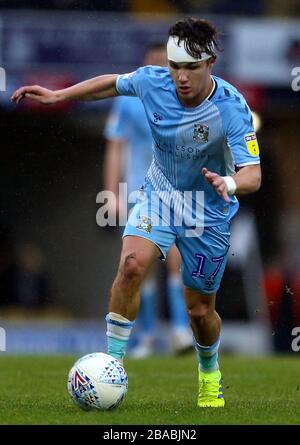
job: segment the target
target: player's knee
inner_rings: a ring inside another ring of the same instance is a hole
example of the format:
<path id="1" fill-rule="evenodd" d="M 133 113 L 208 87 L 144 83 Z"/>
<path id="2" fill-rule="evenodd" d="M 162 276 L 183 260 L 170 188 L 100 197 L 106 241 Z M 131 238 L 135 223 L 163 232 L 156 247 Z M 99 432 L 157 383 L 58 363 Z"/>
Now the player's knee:
<path id="1" fill-rule="evenodd" d="M 214 310 L 211 306 L 207 304 L 200 303 L 188 309 L 188 312 L 191 322 L 197 324 L 201 323 L 204 320 L 214 312 Z"/>
<path id="2" fill-rule="evenodd" d="M 126 256 L 122 269 L 122 274 L 125 281 L 140 281 L 143 279 L 145 272 L 145 268 L 142 262 L 137 256 L 135 253 L 132 253 L 127 256 Z"/>

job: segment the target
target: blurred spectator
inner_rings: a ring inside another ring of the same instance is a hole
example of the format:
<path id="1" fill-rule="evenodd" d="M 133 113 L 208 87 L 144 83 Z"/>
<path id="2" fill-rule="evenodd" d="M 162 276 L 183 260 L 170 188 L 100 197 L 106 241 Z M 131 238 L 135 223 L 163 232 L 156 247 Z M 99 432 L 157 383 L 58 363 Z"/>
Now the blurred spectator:
<path id="1" fill-rule="evenodd" d="M 2 304 L 26 307 L 39 307 L 44 306 L 49 298 L 50 290 L 50 282 L 46 267 L 46 263 L 45 258 L 40 248 L 33 244 L 26 244 L 17 249 L 16 259 L 6 271 L 4 279 L 4 286 L 6 297 L 2 300 Z"/>
<path id="2" fill-rule="evenodd" d="M 264 278 L 264 286 L 273 332 L 274 346 L 276 351 L 285 352 L 291 352 L 291 343 L 292 339 L 291 334 L 293 328 L 300 325 L 300 264 L 295 259 L 294 255 L 288 250 L 281 253 L 277 261 L 271 264 L 265 269 Z"/>

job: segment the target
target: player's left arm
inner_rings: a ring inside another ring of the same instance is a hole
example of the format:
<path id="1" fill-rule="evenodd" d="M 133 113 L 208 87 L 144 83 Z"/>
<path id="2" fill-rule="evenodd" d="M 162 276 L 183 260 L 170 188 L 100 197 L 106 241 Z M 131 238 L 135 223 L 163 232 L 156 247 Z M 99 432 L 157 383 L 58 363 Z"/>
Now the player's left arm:
<path id="1" fill-rule="evenodd" d="M 260 164 L 254 164 L 241 167 L 237 169 L 237 173 L 231 177 L 230 176 L 231 180 L 227 177 L 220 176 L 219 174 L 210 171 L 206 168 L 202 168 L 202 173 L 205 178 L 214 188 L 217 193 L 222 196 L 225 201 L 230 202 L 230 194 L 241 195 L 245 195 L 253 193 L 260 189 L 261 181 L 261 169 Z"/>
<path id="2" fill-rule="evenodd" d="M 233 163 L 235 166 L 236 173 L 229 176 L 221 176 L 214 172 L 209 171 L 207 168 L 202 169 L 202 173 L 207 181 L 212 185 L 217 193 L 224 198 L 225 201 L 230 202 L 230 195 L 244 195 L 256 192 L 260 188 L 261 182 L 261 172 L 259 152 L 259 148 L 255 132 L 253 126 L 253 121 L 251 111 L 243 96 L 233 95 L 231 98 L 224 102 L 225 106 L 220 108 L 224 134 L 226 138 L 227 146 L 230 151 Z"/>
<path id="3" fill-rule="evenodd" d="M 249 165 L 237 168 L 237 173 L 232 177 L 236 184 L 236 188 L 235 195 L 245 195 L 253 193 L 259 190 L 260 186 L 261 186 L 262 176 L 261 168 L 260 164 L 255 164 L 253 165 Z"/>

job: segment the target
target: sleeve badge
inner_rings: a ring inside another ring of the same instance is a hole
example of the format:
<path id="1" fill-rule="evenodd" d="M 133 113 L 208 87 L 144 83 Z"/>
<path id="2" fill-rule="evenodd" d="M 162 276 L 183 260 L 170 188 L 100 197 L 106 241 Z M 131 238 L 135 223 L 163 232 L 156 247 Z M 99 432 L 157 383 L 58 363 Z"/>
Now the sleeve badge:
<path id="1" fill-rule="evenodd" d="M 248 151 L 251 156 L 259 156 L 259 148 L 256 135 L 255 132 L 251 132 L 251 133 L 246 134 L 244 138 Z"/>

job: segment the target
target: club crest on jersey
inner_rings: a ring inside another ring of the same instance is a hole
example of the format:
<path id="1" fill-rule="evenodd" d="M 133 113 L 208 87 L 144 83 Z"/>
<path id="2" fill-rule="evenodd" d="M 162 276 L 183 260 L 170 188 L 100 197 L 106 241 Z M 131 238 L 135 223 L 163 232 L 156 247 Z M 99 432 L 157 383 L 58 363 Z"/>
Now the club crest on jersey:
<path id="1" fill-rule="evenodd" d="M 140 223 L 135 227 L 138 229 L 147 232 L 145 233 L 150 233 L 152 228 L 152 223 L 151 218 L 150 218 L 146 216 L 141 216 L 140 219 Z"/>
<path id="2" fill-rule="evenodd" d="M 194 125 L 193 140 L 200 143 L 204 143 L 208 142 L 209 132 L 209 128 L 206 124 L 198 123 Z"/>

